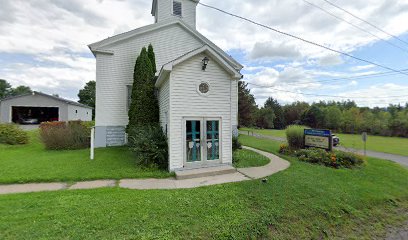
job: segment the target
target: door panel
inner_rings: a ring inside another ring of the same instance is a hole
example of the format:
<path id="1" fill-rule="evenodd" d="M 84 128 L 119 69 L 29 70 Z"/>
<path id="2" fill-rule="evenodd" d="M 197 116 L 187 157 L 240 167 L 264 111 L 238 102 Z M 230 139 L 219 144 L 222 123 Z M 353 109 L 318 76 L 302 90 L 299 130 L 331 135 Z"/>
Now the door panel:
<path id="1" fill-rule="evenodd" d="M 218 160 L 219 158 L 219 144 L 220 146 L 219 137 L 219 121 L 211 120 L 210 121 L 206 121 L 206 143 L 207 147 L 206 151 L 207 153 L 206 159 L 210 161 Z"/>
<path id="2" fill-rule="evenodd" d="M 188 163 L 201 161 L 201 146 L 200 142 L 201 138 L 201 121 L 196 120 L 192 120 L 192 121 L 188 120 L 187 122 L 186 120 L 186 148 L 185 148 L 187 152 L 186 153 L 187 159 L 186 159 Z"/>

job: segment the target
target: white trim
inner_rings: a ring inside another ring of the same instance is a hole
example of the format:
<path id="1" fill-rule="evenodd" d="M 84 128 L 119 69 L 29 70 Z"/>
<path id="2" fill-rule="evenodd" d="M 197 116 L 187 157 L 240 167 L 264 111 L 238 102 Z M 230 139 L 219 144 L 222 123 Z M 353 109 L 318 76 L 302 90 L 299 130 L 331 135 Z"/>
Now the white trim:
<path id="1" fill-rule="evenodd" d="M 211 93 L 211 84 L 209 82 L 205 81 L 199 81 L 196 86 L 196 90 L 198 94 L 206 97 L 210 95 Z M 199 88 L 201 84 L 207 84 L 208 86 L 208 92 L 206 93 L 201 92 Z"/>
<path id="2" fill-rule="evenodd" d="M 161 85 L 165 78 L 167 73 L 172 71 L 173 67 L 201 53 L 209 54 L 208 55 L 219 64 L 228 72 L 232 75 L 232 79 L 240 79 L 242 78 L 242 74 L 227 62 L 215 51 L 207 45 L 204 45 L 204 46 L 188 53 L 164 65 L 163 66 L 159 73 L 159 76 L 156 82 L 155 86 L 157 87 L 161 86 Z"/>
<path id="3" fill-rule="evenodd" d="M 223 145 L 223 132 L 222 125 L 223 120 L 222 117 L 182 117 L 182 140 L 183 162 L 183 168 L 190 168 L 210 166 L 216 164 L 223 164 L 223 151 L 222 153 Z M 191 162 L 187 162 L 186 136 L 187 132 L 186 131 L 186 121 L 200 121 L 200 148 L 201 161 Z M 207 160 L 207 148 L 204 147 L 203 142 L 207 140 L 206 131 L 206 121 L 219 121 L 218 131 L 219 139 L 218 138 L 219 148 L 219 159 L 213 160 Z"/>
<path id="4" fill-rule="evenodd" d="M 124 33 L 96 42 L 89 45 L 88 46 L 95 56 L 99 52 L 108 54 L 113 54 L 113 51 L 106 49 L 101 49 L 111 44 L 115 43 L 140 35 L 153 31 L 176 24 L 178 24 L 197 38 L 205 44 L 206 44 L 212 48 L 218 53 L 233 66 L 238 70 L 242 69 L 244 67 L 229 55 L 225 53 L 222 49 L 209 40 L 196 30 L 186 24 L 180 19 L 176 19 L 171 21 L 152 24 L 147 26 L 132 30 L 128 32 Z"/>

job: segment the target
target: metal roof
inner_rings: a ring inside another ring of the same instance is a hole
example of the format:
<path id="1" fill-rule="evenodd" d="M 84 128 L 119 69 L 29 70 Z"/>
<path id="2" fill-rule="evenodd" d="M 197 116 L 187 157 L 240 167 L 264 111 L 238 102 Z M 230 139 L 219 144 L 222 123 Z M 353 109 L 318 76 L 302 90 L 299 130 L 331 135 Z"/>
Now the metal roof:
<path id="1" fill-rule="evenodd" d="M 73 105 L 86 108 L 93 109 L 92 107 L 76 102 L 62 98 L 55 96 L 46 94 L 41 92 L 33 91 L 32 93 L 28 93 L 20 95 L 8 97 L 1 100 L 0 101 L 1 102 L 2 102 L 13 99 L 27 96 L 34 95 L 38 95 L 54 99 L 55 100 L 63 102 L 70 105 Z"/>

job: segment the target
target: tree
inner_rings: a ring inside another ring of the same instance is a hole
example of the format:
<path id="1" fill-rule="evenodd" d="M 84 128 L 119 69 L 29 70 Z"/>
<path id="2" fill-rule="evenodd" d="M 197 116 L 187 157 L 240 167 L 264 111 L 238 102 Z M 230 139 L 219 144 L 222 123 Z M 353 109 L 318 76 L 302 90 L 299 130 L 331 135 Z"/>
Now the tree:
<path id="1" fill-rule="evenodd" d="M 285 122 L 287 125 L 300 124 L 302 115 L 310 106 L 308 103 L 304 102 L 298 102 L 300 101 L 293 103 L 285 106 L 283 107 L 284 115 Z"/>
<path id="2" fill-rule="evenodd" d="M 7 97 L 8 96 L 9 96 L 11 90 L 11 86 L 6 80 L 0 79 L 0 100 Z"/>
<path id="3" fill-rule="evenodd" d="M 78 94 L 79 100 L 78 102 L 85 105 L 92 107 L 93 107 L 92 114 L 94 120 L 95 115 L 96 97 L 96 81 L 90 81 L 88 82 L 87 82 L 84 88 L 80 90 Z"/>
<path id="4" fill-rule="evenodd" d="M 265 129 L 271 129 L 274 127 L 274 123 L 275 115 L 272 109 L 270 108 L 260 108 L 262 109 L 258 110 L 256 122 L 257 127 Z"/>
<path id="5" fill-rule="evenodd" d="M 304 113 L 301 120 L 302 124 L 309 126 L 313 128 L 319 128 L 322 124 L 322 120 L 324 116 L 322 111 L 318 106 L 312 105 L 312 107 L 311 107 L 306 111 Z"/>
<path id="6" fill-rule="evenodd" d="M 251 94 L 249 89 L 248 88 L 248 84 L 243 81 L 239 81 L 238 84 L 238 121 L 240 126 L 244 126 L 249 127 L 253 126 L 255 122 L 255 116 L 257 109 L 258 111 L 254 96 Z"/>
<path id="7" fill-rule="evenodd" d="M 83 89 L 80 90 L 78 94 L 79 100 L 78 102 L 85 105 L 95 108 L 96 92 L 96 82 L 94 81 L 91 81 L 87 82 Z"/>
<path id="8" fill-rule="evenodd" d="M 275 115 L 274 122 L 274 127 L 277 129 L 284 129 L 286 125 L 285 126 L 285 122 L 283 110 L 281 106 L 276 99 L 274 99 L 271 97 L 269 97 L 266 101 L 264 105 L 264 108 L 268 108 L 272 109 Z"/>
<path id="9" fill-rule="evenodd" d="M 335 105 L 331 106 L 330 106 L 324 109 L 324 122 L 325 127 L 330 129 L 335 130 L 339 129 L 342 123 L 342 113 L 340 109 Z"/>
<path id="10" fill-rule="evenodd" d="M 153 47 L 151 44 L 149 44 L 148 49 L 148 56 L 152 65 L 152 69 L 154 74 L 157 72 L 156 65 L 155 55 Z"/>
<path id="11" fill-rule="evenodd" d="M 22 86 L 15 87 L 17 88 L 12 88 L 9 95 L 12 96 L 17 96 L 26 94 L 31 93 L 32 93 L 32 91 L 30 87 L 21 85 Z"/>
<path id="12" fill-rule="evenodd" d="M 144 47 L 136 61 L 134 71 L 134 80 L 132 90 L 131 102 L 128 113 L 129 117 L 129 122 L 128 129 L 136 127 L 147 126 L 159 123 L 159 108 L 157 99 L 155 95 L 154 74 L 152 64 L 147 51 L 145 47 Z"/>

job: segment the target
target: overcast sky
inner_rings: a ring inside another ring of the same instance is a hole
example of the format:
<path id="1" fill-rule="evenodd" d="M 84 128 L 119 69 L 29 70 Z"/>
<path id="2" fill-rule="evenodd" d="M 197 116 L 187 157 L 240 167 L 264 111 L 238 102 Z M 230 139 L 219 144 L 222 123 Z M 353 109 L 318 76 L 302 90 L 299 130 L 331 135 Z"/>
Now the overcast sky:
<path id="1" fill-rule="evenodd" d="M 114 35 L 153 23 L 153 18 L 150 14 L 151 0 L 0 0 L 0 78 L 8 80 L 13 86 L 27 85 L 36 90 L 76 100 L 78 91 L 87 81 L 95 79 L 95 60 L 86 45 Z M 280 103 L 284 104 L 294 101 L 343 100 L 341 98 L 306 95 L 308 94 L 344 96 L 354 100 L 361 106 L 385 106 L 389 103 L 398 103 L 405 104 L 408 100 L 408 76 L 400 74 L 387 74 L 369 78 L 349 78 L 368 74 L 388 72 L 384 69 L 348 58 L 250 24 L 199 5 L 197 19 L 199 31 L 245 65 L 243 73 L 247 82 L 265 86 L 270 86 L 274 88 L 257 88 L 251 84 L 252 90 L 260 106 L 269 95 L 278 99 Z M 366 33 L 335 18 L 302 0 L 201 0 L 201 2 L 250 18 L 266 25 L 272 26 L 284 31 L 370 61 L 396 69 L 408 69 L 408 0 L 331 0 L 331 1 L 407 42 L 403 43 L 331 6 L 323 0 L 308 0 L 308 1 L 353 24 L 371 33 Z M 388 40 L 382 42 L 377 37 Z"/>

